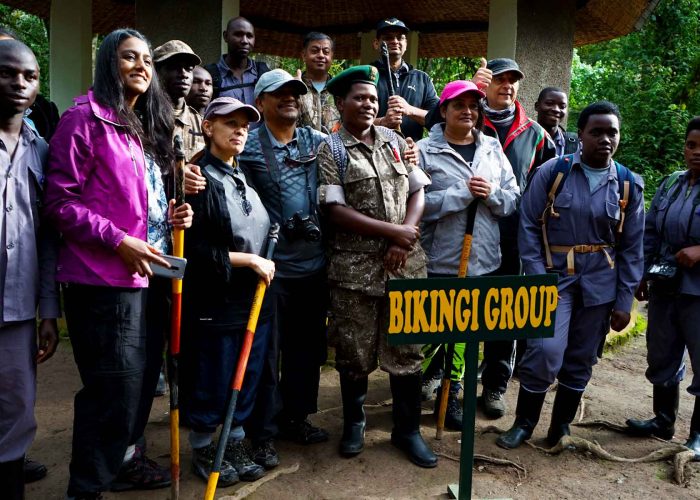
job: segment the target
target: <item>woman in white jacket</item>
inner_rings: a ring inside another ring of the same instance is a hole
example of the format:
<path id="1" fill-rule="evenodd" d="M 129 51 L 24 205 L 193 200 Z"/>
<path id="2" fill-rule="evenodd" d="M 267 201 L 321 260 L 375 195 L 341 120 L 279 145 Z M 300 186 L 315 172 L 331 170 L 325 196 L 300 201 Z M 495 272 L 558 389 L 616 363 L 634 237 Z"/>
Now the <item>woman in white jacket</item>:
<path id="1" fill-rule="evenodd" d="M 463 240 L 467 222 L 467 208 L 473 203 L 477 203 L 468 273 L 469 277 L 494 273 L 500 266 L 501 260 L 498 218 L 510 215 L 516 210 L 520 192 L 510 164 L 497 140 L 481 133 L 483 115 L 480 99 L 485 96 L 471 81 L 457 80 L 447 84 L 440 96 L 439 106 L 444 122 L 433 126 L 428 137 L 418 142 L 420 167 L 432 178 L 432 184 L 425 189 L 425 209 L 422 220 L 421 243 L 428 258 L 428 277 L 457 277 Z M 455 430 L 462 430 L 462 410 L 457 397 L 464 371 L 464 344 L 456 344 L 452 363 L 450 391 L 445 427 Z M 445 352 L 444 345 L 425 345 L 423 351 L 426 359 L 423 366 L 425 395 L 429 397 L 435 384 L 431 380 L 439 380 Z"/>

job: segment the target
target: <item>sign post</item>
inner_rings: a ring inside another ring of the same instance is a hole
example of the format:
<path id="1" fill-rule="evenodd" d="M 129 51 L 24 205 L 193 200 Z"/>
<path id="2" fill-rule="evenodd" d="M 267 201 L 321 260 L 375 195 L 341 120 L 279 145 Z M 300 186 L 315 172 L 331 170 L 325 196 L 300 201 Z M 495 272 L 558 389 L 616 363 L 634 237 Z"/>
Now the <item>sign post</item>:
<path id="1" fill-rule="evenodd" d="M 508 340 L 553 337 L 557 301 L 557 274 L 529 276 L 500 276 L 457 278 L 441 278 L 394 280 L 388 281 L 388 293 L 390 305 L 388 340 L 390 345 L 411 344 L 466 343 L 465 356 L 464 414 L 462 431 L 459 487 L 455 496 L 461 500 L 471 499 L 477 388 L 478 348 L 480 341 Z"/>

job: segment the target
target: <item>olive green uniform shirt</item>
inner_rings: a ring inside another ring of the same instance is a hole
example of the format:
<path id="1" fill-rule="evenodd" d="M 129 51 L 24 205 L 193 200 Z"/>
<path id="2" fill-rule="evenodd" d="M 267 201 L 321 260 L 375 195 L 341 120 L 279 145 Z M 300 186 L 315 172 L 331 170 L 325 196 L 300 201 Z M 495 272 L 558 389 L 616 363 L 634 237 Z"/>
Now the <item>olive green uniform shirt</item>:
<path id="1" fill-rule="evenodd" d="M 375 141 L 372 147 L 358 140 L 343 128 L 338 131 L 347 152 L 347 165 L 342 179 L 328 143 L 322 142 L 318 152 L 319 179 L 319 205 L 339 204 L 347 206 L 371 218 L 395 224 L 402 224 L 406 215 L 407 202 L 410 194 L 430 183 L 429 179 L 420 169 L 404 163 L 401 159 L 407 146 L 404 140 L 398 137 L 393 146 L 384 128 L 373 126 Z M 386 281 L 391 278 L 420 278 L 426 276 L 426 256 L 418 243 L 409 254 L 405 267 L 396 272 L 388 272 L 384 267 L 383 259 L 389 244 L 385 238 L 365 236 L 335 228 L 330 244 L 329 280 L 333 286 L 359 291 L 372 296 L 385 296 Z"/>

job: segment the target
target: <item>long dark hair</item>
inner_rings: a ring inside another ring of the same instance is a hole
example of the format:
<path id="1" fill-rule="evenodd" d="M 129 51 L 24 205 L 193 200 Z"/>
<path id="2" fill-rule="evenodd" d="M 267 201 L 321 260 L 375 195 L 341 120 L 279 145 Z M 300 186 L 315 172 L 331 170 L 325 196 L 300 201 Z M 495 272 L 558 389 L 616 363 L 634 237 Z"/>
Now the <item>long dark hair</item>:
<path id="1" fill-rule="evenodd" d="M 99 103 L 115 110 L 122 121 L 132 133 L 139 135 L 143 143 L 145 152 L 151 155 L 164 173 L 172 168 L 174 157 L 172 142 L 172 134 L 174 126 L 174 115 L 170 101 L 162 90 L 154 68 L 151 82 L 145 93 L 139 96 L 133 110 L 125 103 L 125 89 L 119 72 L 118 47 L 125 39 L 134 38 L 142 40 L 151 48 L 150 44 L 143 34 L 135 30 L 126 28 L 116 30 L 107 35 L 101 44 L 96 57 L 93 95 Z"/>

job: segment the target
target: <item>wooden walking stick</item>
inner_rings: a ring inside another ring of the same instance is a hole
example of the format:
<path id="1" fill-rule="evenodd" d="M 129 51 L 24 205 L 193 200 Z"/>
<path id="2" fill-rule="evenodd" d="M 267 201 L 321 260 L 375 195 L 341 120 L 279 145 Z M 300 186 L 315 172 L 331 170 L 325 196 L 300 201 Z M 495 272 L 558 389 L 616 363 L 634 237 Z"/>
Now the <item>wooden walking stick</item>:
<path id="1" fill-rule="evenodd" d="M 242 386 L 249 357 L 251 351 L 259 316 L 267 286 L 263 278 L 259 278 L 245 332 L 242 346 L 232 381 L 230 397 L 224 421 L 220 434 L 215 457 L 209 477 L 205 493 L 204 500 L 213 500 L 219 478 L 221 466 L 237 402 L 237 398 Z M 269 229 L 267 248 L 265 259 L 271 260 L 278 240 L 279 224 L 273 224 Z"/>
<path id="2" fill-rule="evenodd" d="M 450 377 L 453 365 L 454 349 L 454 343 L 450 343 L 446 349 L 445 360 L 445 366 L 440 397 L 437 424 L 436 439 L 441 441 L 444 428 L 445 419 L 450 387 Z M 467 276 L 470 253 L 476 213 L 478 206 L 478 200 L 473 200 L 467 209 L 467 220 L 459 266 L 458 277 L 463 278 Z"/>
<path id="3" fill-rule="evenodd" d="M 179 418 L 178 365 L 180 350 L 180 341 L 182 285 L 182 279 L 172 278 L 172 287 L 171 323 L 169 376 L 170 390 L 170 423 L 171 467 L 171 500 L 177 500 L 179 496 L 180 467 Z M 184 184 L 185 179 L 184 172 L 185 161 L 182 138 L 177 134 L 174 139 L 174 148 L 176 159 L 174 171 L 175 197 L 177 207 L 185 203 Z M 177 257 L 184 257 L 184 229 L 175 228 L 173 232 L 173 255 Z"/>

